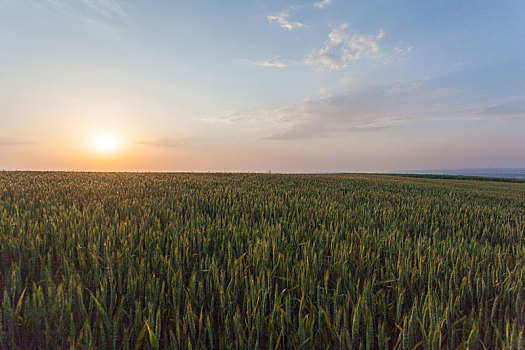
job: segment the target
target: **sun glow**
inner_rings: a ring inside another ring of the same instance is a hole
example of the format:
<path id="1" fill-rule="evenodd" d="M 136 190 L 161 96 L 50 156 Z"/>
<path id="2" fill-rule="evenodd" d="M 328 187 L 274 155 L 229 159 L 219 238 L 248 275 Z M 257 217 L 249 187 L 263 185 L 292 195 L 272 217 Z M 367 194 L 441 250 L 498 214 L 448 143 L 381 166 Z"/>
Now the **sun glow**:
<path id="1" fill-rule="evenodd" d="M 93 139 L 93 147 L 96 151 L 101 153 L 108 154 L 115 153 L 119 146 L 117 138 L 113 135 L 109 134 L 98 134 Z"/>

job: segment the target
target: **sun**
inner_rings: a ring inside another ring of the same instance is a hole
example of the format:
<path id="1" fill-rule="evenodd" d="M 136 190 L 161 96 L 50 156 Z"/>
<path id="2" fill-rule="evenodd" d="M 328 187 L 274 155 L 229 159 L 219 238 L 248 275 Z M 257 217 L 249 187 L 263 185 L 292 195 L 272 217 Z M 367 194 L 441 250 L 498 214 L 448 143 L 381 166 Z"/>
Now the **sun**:
<path id="1" fill-rule="evenodd" d="M 118 139 L 114 135 L 105 133 L 96 135 L 93 139 L 93 144 L 92 142 L 93 147 L 97 152 L 107 154 L 111 154 L 116 152 L 118 148 Z"/>

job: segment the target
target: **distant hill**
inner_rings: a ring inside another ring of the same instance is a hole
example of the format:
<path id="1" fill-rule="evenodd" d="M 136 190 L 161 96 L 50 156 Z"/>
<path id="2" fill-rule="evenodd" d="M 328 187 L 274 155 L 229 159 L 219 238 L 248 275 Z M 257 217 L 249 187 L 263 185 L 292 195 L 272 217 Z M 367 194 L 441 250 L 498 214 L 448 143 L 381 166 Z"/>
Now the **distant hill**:
<path id="1" fill-rule="evenodd" d="M 525 179 L 525 168 L 472 168 L 468 169 L 444 169 L 422 170 L 414 170 L 396 171 L 393 173 L 400 174 L 414 174 L 437 175 L 449 175 L 472 176 L 486 177 L 499 178 L 508 178 Z"/>

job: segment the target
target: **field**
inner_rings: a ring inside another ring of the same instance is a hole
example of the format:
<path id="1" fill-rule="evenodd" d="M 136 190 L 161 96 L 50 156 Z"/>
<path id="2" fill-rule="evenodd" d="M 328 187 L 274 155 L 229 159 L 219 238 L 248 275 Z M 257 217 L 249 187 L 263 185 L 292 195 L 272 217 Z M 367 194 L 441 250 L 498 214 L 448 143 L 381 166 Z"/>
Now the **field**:
<path id="1" fill-rule="evenodd" d="M 0 348 L 75 348 L 204 348 L 273 349 L 348 348 L 355 349 L 521 348 L 525 347 L 525 183 L 370 175 L 171 174 L 116 173 L 0 172 Z"/>

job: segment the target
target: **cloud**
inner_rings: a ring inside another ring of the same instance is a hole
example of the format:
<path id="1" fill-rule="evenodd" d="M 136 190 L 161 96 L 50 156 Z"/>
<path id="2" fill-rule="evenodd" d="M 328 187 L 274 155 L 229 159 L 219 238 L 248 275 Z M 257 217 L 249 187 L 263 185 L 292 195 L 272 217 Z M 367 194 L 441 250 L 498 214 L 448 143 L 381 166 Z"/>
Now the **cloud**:
<path id="1" fill-rule="evenodd" d="M 0 137 L 0 148 L 6 147 L 10 147 L 23 146 L 34 144 L 34 142 L 25 140 L 17 139 L 19 138 L 5 137 Z"/>
<path id="2" fill-rule="evenodd" d="M 89 25 L 97 28 L 108 33 L 115 33 L 116 29 L 115 27 L 110 24 L 107 24 L 97 20 L 95 20 L 88 18 L 82 17 L 80 19 Z"/>
<path id="3" fill-rule="evenodd" d="M 285 28 L 289 30 L 292 30 L 296 28 L 303 27 L 305 26 L 305 24 L 298 22 L 289 22 L 288 20 L 289 14 L 285 11 L 283 11 L 276 15 L 271 16 L 267 16 L 269 23 L 273 23 L 274 21 L 278 23 L 280 27 Z"/>
<path id="4" fill-rule="evenodd" d="M 125 16 L 125 13 L 121 6 L 117 1 L 113 0 L 80 0 L 84 5 L 97 12 L 107 17 L 112 18 L 118 16 Z"/>
<path id="5" fill-rule="evenodd" d="M 360 84 L 361 86 L 361 81 L 359 78 L 350 76 L 348 76 L 340 79 L 340 81 L 341 85 L 351 87 L 358 87 Z"/>
<path id="6" fill-rule="evenodd" d="M 46 0 L 47 3 L 55 9 L 62 12 L 64 9 L 64 5 L 61 0 Z"/>
<path id="7" fill-rule="evenodd" d="M 288 140 L 315 137 L 327 137 L 350 134 L 354 132 L 369 132 L 383 130 L 407 121 L 421 115 L 430 114 L 438 105 L 432 105 L 431 95 L 425 92 L 416 83 L 408 85 L 396 85 L 389 87 L 377 87 L 362 89 L 357 92 L 334 96 L 327 94 L 316 100 L 305 99 L 301 103 L 280 108 L 239 113 L 230 112 L 222 115 L 214 120 L 229 123 L 235 123 L 255 121 L 260 122 L 269 122 L 275 126 L 278 131 L 262 138 L 269 140 Z M 325 92 L 320 91 L 321 95 Z"/>
<path id="8" fill-rule="evenodd" d="M 242 112 L 227 112 L 212 121 L 232 124 L 254 122 L 258 128 L 262 126 L 270 128 L 262 138 L 266 140 L 295 140 L 299 139 L 347 136 L 354 133 L 377 132 L 400 125 L 418 121 L 457 120 L 473 121 L 486 120 L 525 119 L 525 104 L 520 98 L 492 101 L 488 103 L 465 105 L 451 99 L 458 91 L 445 88 L 433 88 L 421 83 L 397 84 L 390 86 L 362 88 L 352 92 L 333 96 L 328 94 L 317 99 L 306 98 L 300 103 L 279 108 Z"/>
<path id="9" fill-rule="evenodd" d="M 352 61 L 356 61 L 366 57 L 376 58 L 380 50 L 379 45 L 379 41 L 385 36 L 385 32 L 381 31 L 376 35 L 365 35 L 356 33 L 354 34 L 348 32 L 348 24 L 344 24 L 333 30 L 329 35 L 329 38 L 324 47 L 313 53 L 305 60 L 305 64 L 317 65 L 320 70 L 338 70 L 344 68 Z"/>
<path id="10" fill-rule="evenodd" d="M 516 116 L 525 116 L 525 105 L 518 103 L 518 101 L 512 101 L 512 102 L 504 104 L 503 103 L 493 104 L 485 106 L 478 110 L 478 113 L 484 115 L 494 115 L 511 116 L 509 117 Z"/>
<path id="11" fill-rule="evenodd" d="M 323 1 L 315 2 L 313 6 L 317 8 L 322 9 L 332 4 L 332 0 L 321 0 Z"/>
<path id="12" fill-rule="evenodd" d="M 392 125 L 358 125 L 354 126 L 350 125 L 338 128 L 337 130 L 325 127 L 326 125 L 315 125 L 304 123 L 306 124 L 299 124 L 283 132 L 272 134 L 262 138 L 264 140 L 295 140 L 315 137 L 322 138 L 361 132 L 373 132 L 385 130 Z M 316 130 L 313 130 L 314 126 Z"/>
<path id="13" fill-rule="evenodd" d="M 273 110 L 268 110 L 246 111 L 227 111 L 218 116 L 204 119 L 202 120 L 216 123 L 234 124 L 242 122 L 265 121 L 270 120 L 274 120 L 278 119 L 277 114 L 279 113 L 277 109 Z"/>
<path id="14" fill-rule="evenodd" d="M 410 53 L 413 49 L 413 48 L 414 47 L 410 46 L 405 48 L 398 47 L 394 47 L 394 51 L 398 54 L 405 55 Z"/>
<path id="15" fill-rule="evenodd" d="M 332 94 L 329 89 L 325 88 L 320 88 L 318 92 L 319 96 L 323 97 L 324 98 L 331 97 L 332 95 Z"/>
<path id="16" fill-rule="evenodd" d="M 65 14 L 70 13 L 74 13 L 76 5 L 80 4 L 85 7 L 86 7 L 100 15 L 109 18 L 121 17 L 125 17 L 126 13 L 123 8 L 121 4 L 122 2 L 118 0 L 73 0 L 69 1 L 63 0 L 46 0 L 45 2 L 56 10 Z"/>
<path id="17" fill-rule="evenodd" d="M 264 67 L 268 67 L 283 68 L 288 66 L 288 64 L 279 57 L 281 56 L 275 56 L 274 58 L 262 61 L 257 62 L 253 62 L 254 65 Z"/>
<path id="18" fill-rule="evenodd" d="M 457 108 L 456 113 L 457 116 L 461 116 L 463 119 L 474 120 L 507 119 L 525 119 L 525 105 L 522 100 L 522 98 L 512 98 L 504 101 L 500 101 L 496 103 L 472 105 L 464 106 Z"/>
<path id="19" fill-rule="evenodd" d="M 149 141 L 140 141 L 136 142 L 136 144 L 154 147 L 161 148 L 175 148 L 179 147 L 183 145 L 184 140 L 182 139 L 171 138 L 167 137 L 168 138 L 163 138 L 155 140 Z"/>
<path id="20" fill-rule="evenodd" d="M 315 100 L 305 101 L 301 104 L 289 107 L 284 111 L 280 111 L 279 121 L 287 120 L 287 130 L 277 132 L 263 138 L 270 140 L 289 140 L 316 137 L 323 137 L 342 136 L 357 132 L 374 132 L 383 130 L 408 121 L 421 115 L 431 112 L 435 107 L 430 103 L 429 98 L 424 92 L 414 90 L 414 86 L 405 86 L 381 87 L 368 88 L 354 93 L 336 96 L 329 96 Z M 288 118 L 282 116 L 288 114 Z"/>

